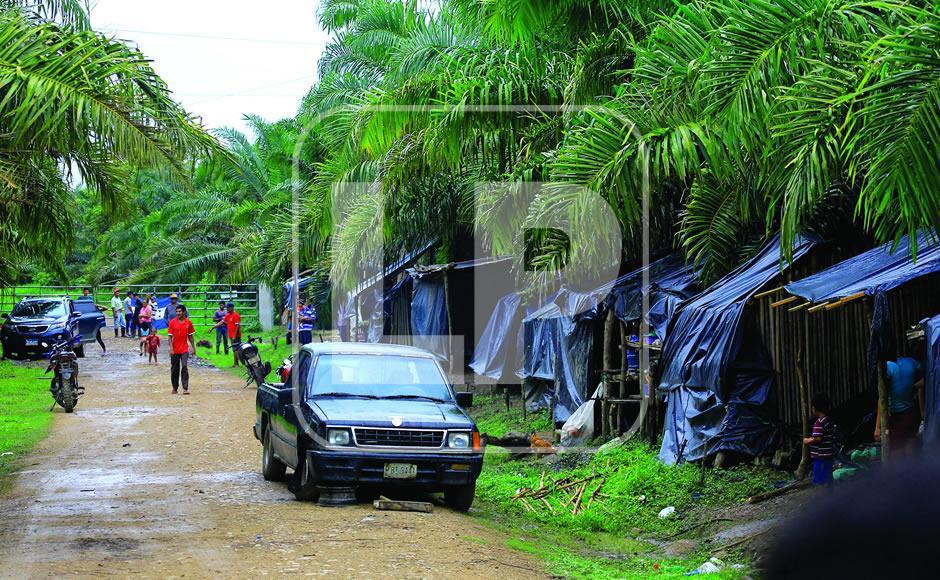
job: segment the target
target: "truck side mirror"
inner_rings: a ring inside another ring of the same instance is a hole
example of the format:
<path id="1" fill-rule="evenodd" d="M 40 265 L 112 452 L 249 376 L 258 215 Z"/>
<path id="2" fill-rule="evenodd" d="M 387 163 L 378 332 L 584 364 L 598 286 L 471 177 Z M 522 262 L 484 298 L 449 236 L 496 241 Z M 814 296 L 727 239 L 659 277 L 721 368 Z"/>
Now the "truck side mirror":
<path id="1" fill-rule="evenodd" d="M 455 393 L 457 405 L 462 408 L 467 408 L 472 407 L 473 401 L 473 392 L 458 392 Z"/>

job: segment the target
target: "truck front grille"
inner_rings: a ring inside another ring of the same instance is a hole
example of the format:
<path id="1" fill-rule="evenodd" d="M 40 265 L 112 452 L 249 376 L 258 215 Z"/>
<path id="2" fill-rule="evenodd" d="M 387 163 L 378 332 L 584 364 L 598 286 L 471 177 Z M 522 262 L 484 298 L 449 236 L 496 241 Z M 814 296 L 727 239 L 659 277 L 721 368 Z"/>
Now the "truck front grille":
<path id="1" fill-rule="evenodd" d="M 355 428 L 356 443 L 361 446 L 411 447 L 437 448 L 443 444 L 444 430 L 422 430 Z"/>

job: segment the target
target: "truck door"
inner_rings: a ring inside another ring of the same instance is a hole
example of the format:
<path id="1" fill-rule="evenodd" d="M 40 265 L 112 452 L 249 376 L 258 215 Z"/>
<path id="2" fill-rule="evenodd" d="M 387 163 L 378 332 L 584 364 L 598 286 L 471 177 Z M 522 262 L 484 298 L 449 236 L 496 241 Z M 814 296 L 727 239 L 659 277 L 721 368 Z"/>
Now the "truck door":
<path id="1" fill-rule="evenodd" d="M 292 466 L 297 466 L 297 445 L 298 435 L 304 430 L 297 418 L 299 408 L 292 402 L 279 404 L 277 416 L 279 420 L 273 422 L 274 432 L 276 436 L 275 451 L 285 462 Z M 296 372 L 297 387 L 300 391 L 302 399 L 306 390 L 312 360 L 312 356 L 305 351 L 301 351 L 297 365 L 291 372 L 291 376 Z M 294 386 L 293 375 L 289 384 L 284 386 Z"/>

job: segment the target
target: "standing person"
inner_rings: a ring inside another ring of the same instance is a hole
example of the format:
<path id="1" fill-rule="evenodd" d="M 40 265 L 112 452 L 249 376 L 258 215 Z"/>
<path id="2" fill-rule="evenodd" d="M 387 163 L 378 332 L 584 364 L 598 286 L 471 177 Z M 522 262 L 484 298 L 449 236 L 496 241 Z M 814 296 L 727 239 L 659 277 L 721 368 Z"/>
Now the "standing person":
<path id="1" fill-rule="evenodd" d="M 196 355 L 196 349 L 194 339 L 195 330 L 193 325 L 186 315 L 184 306 L 180 305 L 176 307 L 176 315 L 168 324 L 167 333 L 170 338 L 171 385 L 173 394 L 177 394 L 180 383 L 182 381 L 183 394 L 188 395 L 189 378 L 188 367 L 189 354 Z"/>
<path id="2" fill-rule="evenodd" d="M 233 302 L 226 303 L 226 313 L 222 321 L 216 324 L 213 328 L 217 328 L 224 324 L 228 332 L 228 336 L 231 343 L 234 357 L 233 367 L 238 367 L 238 362 L 239 350 L 235 344 L 241 341 L 240 314 L 235 311 Z"/>
<path id="3" fill-rule="evenodd" d="M 152 324 L 153 315 L 152 298 L 148 293 L 143 301 L 138 317 L 141 334 L 145 336 L 148 334 Z"/>
<path id="4" fill-rule="evenodd" d="M 114 336 L 118 338 L 120 330 L 120 336 L 125 336 L 124 302 L 120 297 L 120 290 L 116 286 L 113 291 L 113 295 L 110 302 L 110 308 L 112 312 L 114 329 Z"/>
<path id="5" fill-rule="evenodd" d="M 316 310 L 311 306 L 307 304 L 305 298 L 300 297 L 298 307 L 298 339 L 301 346 L 308 344 L 312 342 L 312 333 L 316 319 Z"/>
<path id="6" fill-rule="evenodd" d="M 922 365 L 915 359 L 908 357 L 901 357 L 894 361 L 887 361 L 886 368 L 888 387 L 890 449 L 907 454 L 913 451 L 915 439 L 917 435 L 925 402 L 924 377 Z M 876 413 L 875 440 L 881 440 L 881 417 L 879 404 Z M 915 408 L 915 397 L 919 407 Z"/>
<path id="7" fill-rule="evenodd" d="M 140 313 L 143 306 L 143 302 L 137 293 L 135 291 L 133 299 L 133 326 L 132 328 L 133 334 L 137 339 L 141 338 L 141 334 L 139 325 Z"/>
<path id="8" fill-rule="evenodd" d="M 215 343 L 216 353 L 219 354 L 220 350 L 220 343 L 224 345 L 224 351 L 226 355 L 229 353 L 229 347 L 228 332 L 227 328 L 220 324 L 223 322 L 226 315 L 226 303 L 223 301 L 219 301 L 218 310 L 213 313 L 213 321 L 215 324 L 216 338 Z"/>
<path id="9" fill-rule="evenodd" d="M 164 320 L 169 321 L 175 316 L 176 310 L 178 306 L 183 306 L 183 304 L 179 302 L 177 293 L 171 293 L 170 298 L 170 303 L 165 307 L 164 312 Z M 184 312 L 187 317 L 188 315 L 184 306 Z"/>
<path id="10" fill-rule="evenodd" d="M 815 394 L 812 400 L 813 413 L 816 419 L 813 427 L 811 436 L 804 438 L 803 443 L 809 446 L 813 467 L 813 485 L 823 485 L 829 487 L 833 484 L 833 463 L 836 452 L 835 443 L 836 424 L 830 419 L 831 405 L 829 397 L 824 393 Z"/>
<path id="11" fill-rule="evenodd" d="M 148 355 L 148 367 L 152 361 L 153 366 L 158 364 L 157 355 L 160 344 L 160 339 L 155 328 L 151 327 L 149 333 L 145 339 Z"/>
<path id="12" fill-rule="evenodd" d="M 134 293 L 128 289 L 127 295 L 123 302 L 124 304 L 125 329 L 127 337 L 133 337 L 133 322 L 134 300 Z"/>

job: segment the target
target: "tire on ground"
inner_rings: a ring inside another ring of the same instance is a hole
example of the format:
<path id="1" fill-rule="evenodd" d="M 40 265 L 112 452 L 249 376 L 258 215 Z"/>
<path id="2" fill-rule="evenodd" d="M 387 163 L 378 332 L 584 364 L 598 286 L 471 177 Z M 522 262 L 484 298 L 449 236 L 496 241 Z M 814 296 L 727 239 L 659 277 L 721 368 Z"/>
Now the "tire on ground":
<path id="1" fill-rule="evenodd" d="M 273 449 L 271 442 L 271 435 L 270 428 L 266 426 L 264 429 L 262 439 L 262 450 L 261 471 L 264 479 L 268 481 L 283 481 L 285 478 L 286 466 L 281 460 L 274 456 Z"/>
<path id="2" fill-rule="evenodd" d="M 475 494 L 475 482 L 460 486 L 450 486 L 445 488 L 444 495 L 445 503 L 451 508 L 457 511 L 463 512 L 467 512 L 470 508 L 473 502 Z"/>

